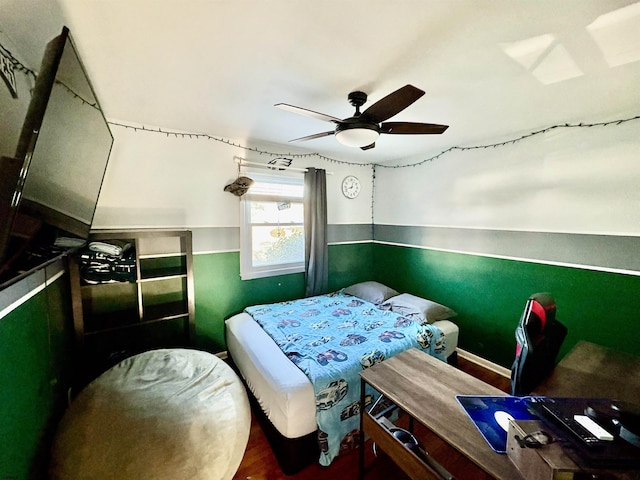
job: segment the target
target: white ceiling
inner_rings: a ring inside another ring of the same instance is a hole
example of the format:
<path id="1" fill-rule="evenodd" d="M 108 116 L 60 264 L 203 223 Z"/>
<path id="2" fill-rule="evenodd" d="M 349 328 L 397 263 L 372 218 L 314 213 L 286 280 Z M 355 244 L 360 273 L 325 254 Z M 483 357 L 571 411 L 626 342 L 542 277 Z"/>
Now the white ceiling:
<path id="1" fill-rule="evenodd" d="M 453 146 L 467 146 L 503 140 L 559 123 L 603 121 L 637 113 L 640 100 L 640 3 L 629 0 L 82 0 L 58 0 L 108 119 L 227 138 L 251 147 L 253 140 L 271 142 L 275 151 L 288 152 L 300 148 L 338 159 L 367 162 L 425 158 Z M 407 83 L 427 91 L 426 95 L 391 120 L 450 124 L 444 135 L 382 136 L 373 150 L 364 151 L 342 146 L 331 136 L 293 145 L 287 140 L 332 129 L 332 124 L 274 108 L 281 101 L 345 119 L 355 111 L 347 101 L 347 93 L 359 89 L 369 94 L 369 105 Z M 31 4 L 48 3 L 30 0 Z"/>

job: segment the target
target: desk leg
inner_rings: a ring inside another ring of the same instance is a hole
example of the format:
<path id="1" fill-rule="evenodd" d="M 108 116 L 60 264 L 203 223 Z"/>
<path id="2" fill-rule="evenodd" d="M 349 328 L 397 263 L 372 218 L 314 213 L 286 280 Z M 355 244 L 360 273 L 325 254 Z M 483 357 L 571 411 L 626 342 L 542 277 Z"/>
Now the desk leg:
<path id="1" fill-rule="evenodd" d="M 365 389 L 366 383 L 362 378 L 361 381 L 360 409 L 360 428 L 359 451 L 359 474 L 358 476 L 359 480 L 363 480 L 364 476 L 365 460 L 365 434 L 363 426 L 363 417 L 365 414 Z"/>

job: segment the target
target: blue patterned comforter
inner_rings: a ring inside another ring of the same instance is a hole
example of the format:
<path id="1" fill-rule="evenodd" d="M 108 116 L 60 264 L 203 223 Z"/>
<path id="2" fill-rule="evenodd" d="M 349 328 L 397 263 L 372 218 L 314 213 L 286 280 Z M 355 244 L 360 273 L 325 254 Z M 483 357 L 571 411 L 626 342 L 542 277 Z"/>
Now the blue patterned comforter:
<path id="1" fill-rule="evenodd" d="M 358 446 L 359 434 L 360 371 L 409 348 L 416 347 L 437 358 L 445 360 L 445 337 L 439 329 L 432 325 L 421 325 L 390 311 L 380 310 L 376 305 L 340 292 L 273 304 L 253 306 L 245 309 L 274 340 L 283 351 L 309 378 L 313 385 L 316 399 L 316 413 L 320 451 L 320 464 L 329 465 L 335 457 Z"/>

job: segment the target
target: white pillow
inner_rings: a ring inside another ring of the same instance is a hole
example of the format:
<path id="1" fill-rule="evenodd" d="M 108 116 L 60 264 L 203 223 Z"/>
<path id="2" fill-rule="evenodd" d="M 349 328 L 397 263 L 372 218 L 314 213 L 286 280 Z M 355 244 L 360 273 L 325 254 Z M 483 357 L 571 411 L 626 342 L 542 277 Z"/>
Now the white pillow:
<path id="1" fill-rule="evenodd" d="M 371 303 L 378 305 L 391 297 L 399 295 L 397 291 L 380 283 L 373 281 L 365 281 L 367 282 L 358 283 L 350 286 L 344 289 L 344 293 L 355 296 Z"/>
<path id="2" fill-rule="evenodd" d="M 380 307 L 381 309 L 390 310 L 401 315 L 423 324 L 428 323 L 432 323 L 439 320 L 445 320 L 458 315 L 455 311 L 450 308 L 427 299 L 405 293 L 387 299 Z"/>

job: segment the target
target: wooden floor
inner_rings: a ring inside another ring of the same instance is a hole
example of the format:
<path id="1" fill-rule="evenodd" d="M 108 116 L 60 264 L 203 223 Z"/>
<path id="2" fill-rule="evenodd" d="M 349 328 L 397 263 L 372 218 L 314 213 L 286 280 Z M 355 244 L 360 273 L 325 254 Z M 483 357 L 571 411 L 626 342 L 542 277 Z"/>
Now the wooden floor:
<path id="1" fill-rule="evenodd" d="M 338 457 L 329 467 L 323 467 L 318 464 L 311 465 L 295 475 L 285 476 L 279 467 L 266 438 L 257 420 L 253 417 L 249 442 L 242 462 L 233 480 L 314 480 L 318 479 L 339 480 L 355 480 L 358 476 L 358 466 L 359 456 L 357 451 L 342 457 Z M 447 468 L 457 480 L 471 479 L 476 480 L 484 480 L 490 478 L 455 450 L 426 429 L 416 423 L 414 432 L 429 453 Z M 366 480 L 403 480 L 407 478 L 399 468 L 381 454 L 377 457 L 374 456 L 371 442 L 367 441 L 365 448 Z M 464 371 L 504 391 L 509 392 L 509 379 L 460 358 L 457 366 Z M 401 417 L 398 423 L 401 427 L 407 419 Z"/>

